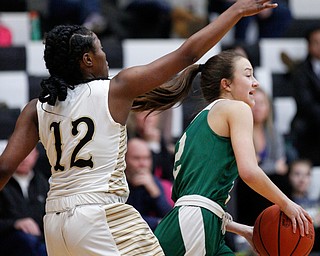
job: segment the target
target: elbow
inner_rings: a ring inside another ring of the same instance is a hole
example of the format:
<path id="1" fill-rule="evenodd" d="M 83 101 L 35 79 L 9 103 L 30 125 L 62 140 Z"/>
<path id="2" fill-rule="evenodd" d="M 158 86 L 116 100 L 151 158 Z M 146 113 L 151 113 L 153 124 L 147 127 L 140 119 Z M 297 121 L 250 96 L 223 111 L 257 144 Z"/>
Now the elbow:
<path id="1" fill-rule="evenodd" d="M 252 167 L 250 168 L 239 168 L 239 175 L 242 180 L 247 184 L 254 184 L 257 180 L 257 175 L 259 171 L 258 168 Z"/>
<path id="2" fill-rule="evenodd" d="M 201 58 L 202 54 L 200 54 L 192 48 L 184 47 L 182 47 L 177 50 L 177 51 L 180 56 L 181 56 L 183 61 L 181 62 L 185 63 L 185 66 L 189 66 L 195 63 Z"/>

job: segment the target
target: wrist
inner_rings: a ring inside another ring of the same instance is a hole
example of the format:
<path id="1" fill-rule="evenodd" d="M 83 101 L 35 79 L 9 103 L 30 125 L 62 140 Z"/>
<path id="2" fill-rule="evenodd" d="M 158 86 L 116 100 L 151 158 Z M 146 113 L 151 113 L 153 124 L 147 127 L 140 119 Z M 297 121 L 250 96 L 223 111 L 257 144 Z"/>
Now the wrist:
<path id="1" fill-rule="evenodd" d="M 236 17 L 238 17 L 240 19 L 245 16 L 245 9 L 242 4 L 241 2 L 237 1 L 229 8 L 235 13 Z"/>

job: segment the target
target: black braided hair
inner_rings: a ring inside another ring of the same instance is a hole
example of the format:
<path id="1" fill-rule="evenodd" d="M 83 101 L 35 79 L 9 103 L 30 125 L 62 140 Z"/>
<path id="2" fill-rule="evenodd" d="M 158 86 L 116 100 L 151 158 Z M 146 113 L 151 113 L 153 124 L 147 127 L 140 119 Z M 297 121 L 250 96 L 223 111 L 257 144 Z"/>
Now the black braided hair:
<path id="1" fill-rule="evenodd" d="M 43 103 L 46 102 L 51 105 L 55 105 L 57 99 L 60 101 L 64 101 L 67 96 L 67 88 L 74 89 L 75 85 L 79 84 L 84 81 L 84 79 L 80 67 L 80 61 L 84 53 L 94 49 L 93 44 L 94 38 L 92 32 L 84 27 L 76 25 L 59 25 L 46 34 L 44 42 L 45 44 L 44 57 L 45 63 L 51 77 L 42 80 L 41 85 L 41 92 L 38 100 Z"/>

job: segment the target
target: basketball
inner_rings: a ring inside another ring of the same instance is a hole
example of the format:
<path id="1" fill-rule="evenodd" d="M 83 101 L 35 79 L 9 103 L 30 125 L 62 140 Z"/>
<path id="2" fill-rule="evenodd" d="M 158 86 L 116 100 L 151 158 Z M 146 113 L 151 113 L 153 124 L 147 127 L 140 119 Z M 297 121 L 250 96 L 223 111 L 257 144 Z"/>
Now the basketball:
<path id="1" fill-rule="evenodd" d="M 309 226 L 309 234 L 304 236 L 305 237 L 300 236 L 299 228 L 298 227 L 296 233 L 293 233 L 292 224 L 291 220 L 283 213 L 277 205 L 273 205 L 265 209 L 257 218 L 254 225 L 253 236 L 253 242 L 256 249 L 258 253 L 262 256 L 272 255 L 273 256 L 290 256 L 288 255 L 297 256 L 308 255 L 312 249 L 314 242 L 314 236 L 315 236 L 313 224 L 310 221 Z"/>

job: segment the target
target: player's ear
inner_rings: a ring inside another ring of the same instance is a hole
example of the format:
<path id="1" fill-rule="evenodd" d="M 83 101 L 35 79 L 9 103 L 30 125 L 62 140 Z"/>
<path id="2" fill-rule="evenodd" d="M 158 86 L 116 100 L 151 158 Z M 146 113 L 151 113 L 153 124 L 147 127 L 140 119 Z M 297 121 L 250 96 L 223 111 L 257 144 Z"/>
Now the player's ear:
<path id="1" fill-rule="evenodd" d="M 82 58 L 82 62 L 83 62 L 85 66 L 90 67 L 93 65 L 92 57 L 91 57 L 90 53 L 86 52 L 88 53 L 84 53 Z"/>
<path id="2" fill-rule="evenodd" d="M 221 84 L 221 88 L 224 90 L 229 92 L 231 90 L 230 86 L 231 82 L 229 79 L 223 78 L 220 83 Z"/>

